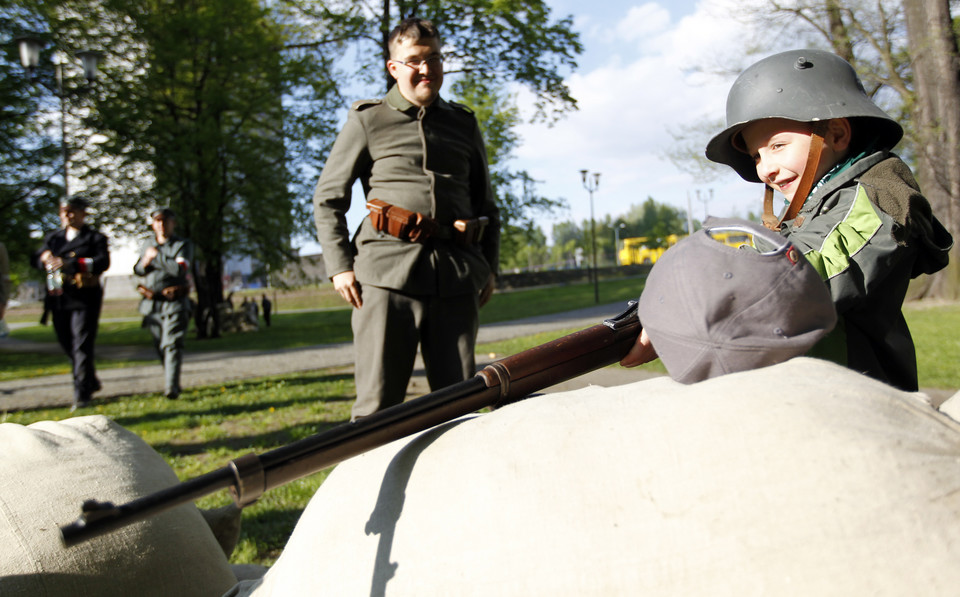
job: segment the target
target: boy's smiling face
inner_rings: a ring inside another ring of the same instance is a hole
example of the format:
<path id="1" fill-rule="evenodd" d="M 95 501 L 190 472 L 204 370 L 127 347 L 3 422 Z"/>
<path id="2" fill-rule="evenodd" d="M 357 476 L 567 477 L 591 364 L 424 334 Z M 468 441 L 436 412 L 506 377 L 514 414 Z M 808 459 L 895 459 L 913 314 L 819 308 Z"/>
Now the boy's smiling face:
<path id="1" fill-rule="evenodd" d="M 812 124 L 777 118 L 769 118 L 750 123 L 741 132 L 744 149 L 754 160 L 758 177 L 762 181 L 782 193 L 788 200 L 792 200 L 805 169 L 811 143 Z M 818 181 L 825 174 L 842 158 L 849 144 L 851 133 L 849 122 L 845 119 L 835 119 L 830 121 L 824 140 L 824 146 L 814 182 Z"/>

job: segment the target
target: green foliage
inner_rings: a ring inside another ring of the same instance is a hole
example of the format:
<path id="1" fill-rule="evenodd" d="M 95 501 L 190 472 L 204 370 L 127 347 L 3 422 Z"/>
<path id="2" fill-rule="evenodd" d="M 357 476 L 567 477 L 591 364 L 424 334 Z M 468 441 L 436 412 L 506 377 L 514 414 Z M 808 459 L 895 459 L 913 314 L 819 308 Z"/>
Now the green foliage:
<path id="1" fill-rule="evenodd" d="M 552 22 L 550 6 L 541 0 L 396 0 L 398 19 L 410 16 L 419 16 L 431 19 L 440 26 L 444 40 L 444 52 L 449 58 L 450 70 L 476 73 L 489 80 L 511 80 L 522 84 L 536 95 L 537 117 L 550 118 L 577 106 L 564 80 L 565 72 L 576 67 L 575 57 L 583 51 L 578 34 L 573 31 L 571 16 Z"/>
<path id="2" fill-rule="evenodd" d="M 671 234 L 684 234 L 686 230 L 686 213 L 672 206 L 657 203 L 652 197 L 648 197 L 642 205 L 632 205 L 622 220 L 627 226 L 621 234 L 621 238 L 637 236 L 644 236 L 654 239 L 662 239 Z"/>
<path id="3" fill-rule="evenodd" d="M 674 207 L 656 202 L 651 196 L 643 204 L 631 206 L 626 214 L 614 217 L 607 215 L 591 224 L 590 220 L 585 220 L 579 225 L 569 221 L 553 225 L 554 262 L 570 262 L 579 248 L 582 252 L 583 259 L 592 261 L 592 236 L 595 228 L 598 259 L 598 265 L 615 264 L 616 259 L 614 243 L 625 238 L 643 236 L 651 239 L 651 247 L 664 242 L 665 237 L 671 234 L 686 234 L 686 213 Z"/>
<path id="4" fill-rule="evenodd" d="M 63 160 L 59 133 L 60 109 L 54 69 L 52 39 L 44 24 L 44 15 L 37 3 L 12 0 L 1 0 L 0 5 L 0 37 L 3 41 L 4 60 L 0 61 L 0 154 L 0 211 L 3 218 L 2 237 L 10 257 L 11 272 L 15 284 L 26 278 L 40 275 L 29 267 L 30 256 L 39 245 L 42 232 L 58 226 L 57 207 L 63 192 Z M 26 33 L 45 41 L 39 66 L 30 73 L 21 66 L 17 37 Z M 64 89 L 64 104 L 68 109 L 75 98 L 73 71 L 65 66 Z"/>

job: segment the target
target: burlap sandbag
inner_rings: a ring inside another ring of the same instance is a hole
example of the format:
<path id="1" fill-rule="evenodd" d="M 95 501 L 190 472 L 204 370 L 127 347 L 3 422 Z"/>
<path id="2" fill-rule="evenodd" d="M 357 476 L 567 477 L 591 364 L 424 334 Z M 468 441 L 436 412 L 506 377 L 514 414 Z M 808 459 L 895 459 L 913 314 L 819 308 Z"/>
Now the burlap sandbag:
<path id="1" fill-rule="evenodd" d="M 161 456 L 135 435 L 103 416 L 84 416 L 57 422 L 46 421 L 24 426 L 9 423 L 0 425 L 0 594 L 4 596 L 57 597 L 203 596 L 220 595 L 236 582 L 225 555 L 197 508 L 190 503 L 110 534 L 70 548 L 62 547 L 58 526 L 77 519 L 83 500 L 92 498 L 123 503 L 174 484 L 179 480 Z"/>
<path id="2" fill-rule="evenodd" d="M 302 516 L 282 556 L 261 581 L 238 584 L 229 595 L 276 597 L 295 595 L 455 595 L 459 596 L 764 595 L 956 595 L 960 578 L 960 424 L 934 410 L 920 399 L 826 362 L 798 358 L 781 365 L 686 386 L 661 378 L 612 388 L 592 388 L 530 399 L 489 414 L 450 423 L 343 463 L 327 479 Z"/>

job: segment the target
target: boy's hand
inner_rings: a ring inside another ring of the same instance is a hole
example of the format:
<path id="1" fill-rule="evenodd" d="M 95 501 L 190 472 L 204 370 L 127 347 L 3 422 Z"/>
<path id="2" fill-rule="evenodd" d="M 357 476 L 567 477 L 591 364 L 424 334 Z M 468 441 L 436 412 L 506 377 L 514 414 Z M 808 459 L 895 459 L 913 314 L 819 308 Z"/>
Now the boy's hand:
<path id="1" fill-rule="evenodd" d="M 634 367 L 651 361 L 657 358 L 657 354 L 645 330 L 643 328 L 635 343 L 626 356 L 621 360 L 619 364 L 624 367 Z"/>

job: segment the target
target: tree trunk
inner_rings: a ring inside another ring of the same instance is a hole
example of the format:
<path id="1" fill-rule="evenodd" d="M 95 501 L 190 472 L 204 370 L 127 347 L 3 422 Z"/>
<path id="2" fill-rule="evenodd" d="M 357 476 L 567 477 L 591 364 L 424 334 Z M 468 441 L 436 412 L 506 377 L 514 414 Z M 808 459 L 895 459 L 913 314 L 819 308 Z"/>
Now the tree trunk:
<path id="1" fill-rule="evenodd" d="M 913 119 L 917 153 L 917 177 L 923 191 L 933 207 L 935 213 L 955 239 L 960 238 L 960 59 L 956 38 L 953 34 L 949 0 L 903 0 L 909 43 L 913 60 L 916 100 L 913 107 Z M 960 251 L 955 244 L 948 267 L 943 271 L 918 283 L 912 291 L 913 298 L 933 298 L 960 299 Z"/>
<path id="2" fill-rule="evenodd" d="M 223 301 L 222 268 L 222 256 L 216 255 L 203 260 L 195 259 L 194 264 L 194 277 L 198 299 L 198 305 L 194 315 L 198 338 L 215 338 L 220 337 L 221 326 L 219 306 Z"/>

